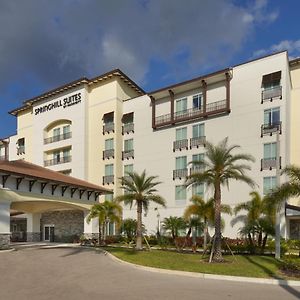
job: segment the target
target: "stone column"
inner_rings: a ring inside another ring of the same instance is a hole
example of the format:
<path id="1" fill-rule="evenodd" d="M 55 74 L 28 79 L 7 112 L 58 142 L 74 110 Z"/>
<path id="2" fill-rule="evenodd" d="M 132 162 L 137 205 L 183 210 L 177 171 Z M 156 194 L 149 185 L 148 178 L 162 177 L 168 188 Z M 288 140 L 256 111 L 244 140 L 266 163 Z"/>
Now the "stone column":
<path id="1" fill-rule="evenodd" d="M 98 239 L 99 237 L 99 220 L 98 218 L 90 219 L 92 220 L 88 223 L 87 221 L 89 213 L 89 211 L 84 211 L 84 234 L 85 238 L 90 239 Z"/>
<path id="2" fill-rule="evenodd" d="M 40 223 L 41 215 L 40 213 L 28 213 L 27 216 L 27 242 L 37 242 L 41 241 Z"/>
<path id="3" fill-rule="evenodd" d="M 8 249 L 10 245 L 10 208 L 11 202 L 7 201 L 4 201 L 0 200 L 0 249 Z"/>

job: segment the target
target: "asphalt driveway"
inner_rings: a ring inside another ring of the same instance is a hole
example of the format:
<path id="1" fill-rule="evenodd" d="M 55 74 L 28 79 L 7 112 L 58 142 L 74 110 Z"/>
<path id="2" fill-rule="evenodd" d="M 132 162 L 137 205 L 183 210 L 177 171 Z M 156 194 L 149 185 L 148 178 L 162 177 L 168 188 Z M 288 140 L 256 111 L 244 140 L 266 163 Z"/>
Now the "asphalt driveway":
<path id="1" fill-rule="evenodd" d="M 0 285 L 0 300 L 23 299 L 33 300 L 56 299 L 60 300 L 69 299 L 116 299 L 129 300 L 153 299 L 157 300 L 164 299 L 203 299 L 207 300 L 214 299 L 236 299 L 240 300 L 255 299 L 270 299 L 274 300 L 285 299 L 300 299 L 300 288 L 223 281 L 184 277 L 176 275 L 160 274 L 137 269 L 114 261 L 106 255 L 99 251 L 77 248 L 60 248 L 46 249 L 40 248 L 24 249 L 0 254 L 0 272 L 1 276 Z"/>

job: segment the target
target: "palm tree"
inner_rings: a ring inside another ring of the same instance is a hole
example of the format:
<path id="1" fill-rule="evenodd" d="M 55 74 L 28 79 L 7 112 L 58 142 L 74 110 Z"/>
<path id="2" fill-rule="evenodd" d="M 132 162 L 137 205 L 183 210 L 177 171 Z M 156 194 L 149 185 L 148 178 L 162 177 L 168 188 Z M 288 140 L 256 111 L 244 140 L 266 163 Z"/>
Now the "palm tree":
<path id="1" fill-rule="evenodd" d="M 102 203 L 98 203 L 93 205 L 87 220 L 89 222 L 94 218 L 98 217 L 99 219 L 99 225 L 101 229 L 103 239 L 105 242 L 106 238 L 107 227 L 109 223 L 110 222 L 119 224 L 121 220 L 122 208 L 117 202 L 113 201 L 107 201 L 107 200 Z"/>
<path id="2" fill-rule="evenodd" d="M 274 189 L 267 195 L 267 199 L 271 205 L 273 202 L 278 208 L 279 209 L 283 203 L 285 203 L 286 200 L 291 197 L 299 197 L 300 195 L 300 167 L 294 165 L 288 166 L 282 171 L 282 175 L 283 173 L 289 177 L 289 181 Z"/>
<path id="3" fill-rule="evenodd" d="M 214 204 L 215 202 L 213 198 L 209 199 L 206 203 L 205 201 L 202 197 L 198 195 L 195 195 L 189 200 L 193 203 L 185 209 L 184 216 L 184 218 L 187 219 L 194 215 L 200 217 L 198 218 L 203 219 L 204 225 L 204 240 L 203 245 L 204 249 L 206 249 L 207 243 L 208 229 L 209 225 L 210 225 L 214 224 L 215 216 L 215 209 Z M 231 214 L 231 209 L 229 205 L 227 205 L 221 204 L 221 212 L 229 214 Z"/>
<path id="4" fill-rule="evenodd" d="M 185 230 L 187 227 L 187 225 L 185 221 L 182 217 L 171 216 L 169 217 L 164 219 L 163 222 L 163 229 L 166 231 L 170 231 L 172 236 L 173 241 L 175 242 L 176 237 L 178 237 L 178 234 L 180 230 Z"/>
<path id="5" fill-rule="evenodd" d="M 249 243 L 253 252 L 255 251 L 255 246 L 261 247 L 262 252 L 263 252 L 268 236 L 274 234 L 275 220 L 275 207 L 268 205 L 266 198 L 262 198 L 257 191 L 250 192 L 251 200 L 240 204 L 235 207 L 234 211 L 236 216 L 240 211 L 246 211 L 246 215 L 240 215 L 233 219 L 230 224 L 234 225 L 239 221 L 244 221 L 244 227 L 240 228 L 240 233 L 248 237 Z M 266 235 L 263 238 L 263 233 Z"/>
<path id="6" fill-rule="evenodd" d="M 135 172 L 131 172 L 127 173 L 127 176 L 119 179 L 121 181 L 123 190 L 124 190 L 124 195 L 116 197 L 116 201 L 120 202 L 124 202 L 125 205 L 130 205 L 131 208 L 134 203 L 137 208 L 137 232 L 136 247 L 138 250 L 142 250 L 142 215 L 143 209 L 146 213 L 149 207 L 150 201 L 165 207 L 165 201 L 160 195 L 156 194 L 157 191 L 156 186 L 162 182 L 154 181 L 158 178 L 155 176 L 146 177 L 146 171 L 144 170 L 141 175 Z"/>
<path id="7" fill-rule="evenodd" d="M 221 262 L 223 261 L 221 249 L 221 186 L 226 185 L 228 188 L 230 179 L 244 182 L 253 187 L 255 184 L 253 180 L 245 174 L 245 171 L 251 169 L 249 165 L 244 162 L 254 162 L 254 158 L 250 155 L 246 154 L 233 154 L 232 151 L 240 147 L 237 145 L 228 146 L 228 138 L 226 138 L 220 142 L 216 146 L 208 142 L 206 144 L 207 150 L 205 154 L 205 159 L 197 162 L 191 162 L 194 164 L 204 168 L 204 171 L 193 174 L 187 178 L 186 185 L 206 183 L 205 184 L 213 189 L 214 194 L 213 198 L 215 203 L 215 218 L 214 222 L 215 226 L 214 243 L 212 260 L 216 262 Z"/>

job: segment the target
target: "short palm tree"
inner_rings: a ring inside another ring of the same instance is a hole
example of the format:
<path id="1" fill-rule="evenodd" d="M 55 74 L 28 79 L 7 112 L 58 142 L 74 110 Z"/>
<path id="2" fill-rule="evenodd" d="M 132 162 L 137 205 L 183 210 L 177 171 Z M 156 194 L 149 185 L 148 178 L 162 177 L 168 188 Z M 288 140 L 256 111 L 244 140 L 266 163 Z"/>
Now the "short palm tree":
<path id="1" fill-rule="evenodd" d="M 116 197 L 116 202 L 124 202 L 125 205 L 130 205 L 131 208 L 134 203 L 137 208 L 137 232 L 136 247 L 138 250 L 142 250 L 142 214 L 143 210 L 147 212 L 151 201 L 164 207 L 166 202 L 160 195 L 156 194 L 157 191 L 156 186 L 162 182 L 154 181 L 158 178 L 155 176 L 146 177 L 146 172 L 145 170 L 140 174 L 133 172 L 129 172 L 126 177 L 119 179 L 122 184 L 122 188 L 124 191 L 124 195 Z"/>
<path id="2" fill-rule="evenodd" d="M 268 205 L 266 198 L 262 198 L 258 192 L 252 191 L 250 194 L 251 200 L 240 204 L 235 207 L 234 211 L 236 215 L 241 211 L 245 211 L 247 213 L 244 215 L 240 215 L 233 219 L 231 223 L 233 225 L 240 221 L 244 222 L 244 226 L 240 229 L 240 233 L 247 236 L 252 250 L 253 251 L 255 250 L 255 246 L 260 246 L 263 252 L 268 236 L 274 234 L 275 228 L 275 207 Z M 263 233 L 265 234 L 263 239 Z"/>
<path id="3" fill-rule="evenodd" d="M 166 231 L 170 231 L 173 240 L 175 243 L 176 236 L 177 238 L 180 230 L 185 230 L 187 227 L 187 225 L 185 221 L 182 217 L 171 216 L 169 217 L 164 219 L 163 222 L 163 229 Z"/>
<path id="4" fill-rule="evenodd" d="M 94 218 L 99 218 L 99 223 L 100 229 L 102 226 L 102 231 L 101 229 L 103 239 L 105 242 L 106 237 L 107 229 L 109 222 L 119 224 L 121 221 L 122 208 L 117 202 L 113 201 L 107 201 L 107 200 L 102 203 L 98 203 L 93 205 L 91 209 L 90 213 L 88 217 L 88 222 L 89 222 Z"/>
<path id="5" fill-rule="evenodd" d="M 287 166 L 282 172 L 282 174 L 288 175 L 289 179 L 290 180 L 280 186 L 272 190 L 267 197 L 268 200 L 270 204 L 274 203 L 279 209 L 283 203 L 285 203 L 286 200 L 291 197 L 299 197 L 300 195 L 300 167 L 293 165 L 289 166 Z"/>
<path id="6" fill-rule="evenodd" d="M 187 178 L 186 185 L 198 184 L 205 183 L 207 187 L 211 187 L 214 193 L 215 211 L 215 218 L 214 222 L 215 226 L 214 243 L 212 261 L 219 262 L 223 261 L 221 249 L 221 186 L 226 185 L 228 188 L 230 179 L 244 182 L 254 188 L 255 183 L 250 177 L 246 175 L 245 171 L 250 170 L 250 166 L 245 162 L 254 162 L 254 158 L 250 155 L 246 154 L 233 154 L 233 151 L 240 147 L 237 145 L 228 146 L 228 138 L 226 138 L 220 142 L 216 146 L 208 142 L 206 144 L 207 151 L 203 160 L 196 162 L 191 162 L 194 164 L 204 168 L 204 170 L 191 175 Z"/>
<path id="7" fill-rule="evenodd" d="M 204 249 L 206 249 L 207 243 L 208 229 L 209 225 L 213 225 L 214 224 L 215 216 L 215 207 L 214 203 L 215 203 L 213 198 L 209 199 L 206 203 L 205 201 L 202 197 L 198 195 L 194 195 L 190 200 L 192 203 L 185 209 L 184 216 L 185 219 L 189 219 L 192 216 L 197 216 L 204 221 L 204 241 L 203 245 Z M 229 214 L 231 214 L 231 209 L 229 205 L 227 205 L 221 204 L 221 212 Z"/>

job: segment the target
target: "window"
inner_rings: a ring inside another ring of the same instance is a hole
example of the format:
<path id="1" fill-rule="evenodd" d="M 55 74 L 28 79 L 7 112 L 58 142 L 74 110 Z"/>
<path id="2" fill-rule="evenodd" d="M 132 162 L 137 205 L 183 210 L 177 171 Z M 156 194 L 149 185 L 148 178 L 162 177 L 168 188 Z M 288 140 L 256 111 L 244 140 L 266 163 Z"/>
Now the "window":
<path id="1" fill-rule="evenodd" d="M 184 140 L 187 139 L 187 128 L 185 127 L 181 128 L 176 129 L 176 141 Z"/>
<path id="2" fill-rule="evenodd" d="M 187 98 L 182 98 L 184 99 L 180 99 L 176 100 L 176 112 L 180 112 L 188 110 L 187 109 Z"/>
<path id="3" fill-rule="evenodd" d="M 114 170 L 114 165 L 112 164 L 108 164 L 110 165 L 105 165 L 105 176 L 113 176 L 114 171 L 113 168 Z"/>
<path id="4" fill-rule="evenodd" d="M 185 156 L 181 156 L 183 157 L 176 157 L 176 170 L 180 170 L 188 168 L 187 167 L 187 157 Z"/>
<path id="5" fill-rule="evenodd" d="M 63 126 L 63 134 L 65 135 L 69 133 L 70 133 L 70 125 L 65 125 L 67 126 Z"/>
<path id="6" fill-rule="evenodd" d="M 276 187 L 276 177 L 264 177 L 263 180 L 263 194 L 266 195 L 273 189 Z"/>
<path id="7" fill-rule="evenodd" d="M 276 159 L 276 155 L 277 145 L 276 143 L 266 143 L 268 144 L 264 144 L 264 159 Z"/>
<path id="8" fill-rule="evenodd" d="M 113 123 L 114 121 L 114 112 L 112 112 L 104 114 L 103 118 L 103 122 L 106 124 Z"/>
<path id="9" fill-rule="evenodd" d="M 113 194 L 105 194 L 104 200 L 107 201 L 112 201 L 113 199 Z"/>
<path id="10" fill-rule="evenodd" d="M 63 152 L 63 157 L 69 157 L 70 155 L 70 149 L 64 149 Z"/>
<path id="11" fill-rule="evenodd" d="M 54 151 L 53 154 L 53 159 L 58 162 L 60 162 L 60 151 Z"/>
<path id="12" fill-rule="evenodd" d="M 17 145 L 17 152 L 18 156 L 20 154 L 24 154 L 25 152 L 25 138 L 20 138 L 19 140 L 18 138 Z"/>
<path id="13" fill-rule="evenodd" d="M 127 139 L 129 140 L 125 140 L 124 143 L 124 150 L 125 152 L 129 152 L 129 151 L 133 150 L 133 139 Z"/>
<path id="14" fill-rule="evenodd" d="M 134 121 L 134 113 L 132 112 L 130 113 L 124 114 L 122 118 L 123 125 L 124 124 L 132 124 Z"/>
<path id="15" fill-rule="evenodd" d="M 202 106 L 202 95 L 200 94 L 196 95 L 194 95 L 193 98 L 193 109 L 196 110 L 200 110 Z"/>
<path id="16" fill-rule="evenodd" d="M 204 159 L 204 153 L 199 153 L 201 154 L 194 154 L 192 157 L 192 161 L 203 161 Z"/>
<path id="17" fill-rule="evenodd" d="M 203 197 L 204 193 L 204 184 L 193 184 L 192 187 L 192 194 L 193 196 L 196 195 Z"/>
<path id="18" fill-rule="evenodd" d="M 133 171 L 133 164 L 128 164 L 130 165 L 124 165 L 124 173 L 125 177 L 128 173 L 132 173 Z"/>
<path id="19" fill-rule="evenodd" d="M 204 124 L 202 123 L 203 124 L 199 124 L 193 125 L 193 138 L 196 138 L 205 136 L 204 131 Z"/>
<path id="20" fill-rule="evenodd" d="M 114 149 L 114 140 L 113 138 L 111 139 L 106 139 L 105 142 L 105 150 L 110 150 Z"/>
<path id="21" fill-rule="evenodd" d="M 183 185 L 177 185 L 179 186 L 175 186 L 175 200 L 178 201 L 186 200 L 186 187 Z"/>
<path id="22" fill-rule="evenodd" d="M 60 128 L 57 128 L 53 129 L 53 137 L 59 137 L 60 135 Z"/>
<path id="23" fill-rule="evenodd" d="M 280 71 L 269 74 L 265 75 L 264 74 L 262 81 L 262 86 L 265 90 L 268 89 L 272 89 L 277 87 L 280 86 L 281 75 L 281 71 Z"/>
<path id="24" fill-rule="evenodd" d="M 279 124 L 280 122 L 280 108 L 278 107 L 276 108 L 275 108 L 264 110 L 264 124 L 266 125 L 275 124 Z"/>

